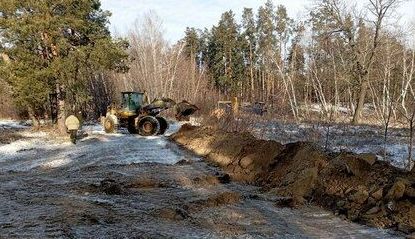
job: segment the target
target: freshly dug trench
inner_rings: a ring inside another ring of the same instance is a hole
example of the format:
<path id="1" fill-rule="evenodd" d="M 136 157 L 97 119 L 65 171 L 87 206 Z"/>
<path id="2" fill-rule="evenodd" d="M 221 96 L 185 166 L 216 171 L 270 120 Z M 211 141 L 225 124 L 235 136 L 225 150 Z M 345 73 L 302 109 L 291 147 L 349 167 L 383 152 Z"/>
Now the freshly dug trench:
<path id="1" fill-rule="evenodd" d="M 178 132 L 172 135 L 171 139 L 188 149 L 204 157 L 209 161 L 223 168 L 230 176 L 234 180 L 258 185 L 280 196 L 288 199 L 286 205 L 300 205 L 306 202 L 310 202 L 322 206 L 346 217 L 350 220 L 378 227 L 391 228 L 410 234 L 415 232 L 415 174 L 398 169 L 385 162 L 377 161 L 375 155 L 367 154 L 339 153 L 328 153 L 312 143 L 301 142 L 284 145 L 274 141 L 259 140 L 247 133 L 232 133 L 215 130 L 209 127 L 196 127 L 185 124 Z"/>

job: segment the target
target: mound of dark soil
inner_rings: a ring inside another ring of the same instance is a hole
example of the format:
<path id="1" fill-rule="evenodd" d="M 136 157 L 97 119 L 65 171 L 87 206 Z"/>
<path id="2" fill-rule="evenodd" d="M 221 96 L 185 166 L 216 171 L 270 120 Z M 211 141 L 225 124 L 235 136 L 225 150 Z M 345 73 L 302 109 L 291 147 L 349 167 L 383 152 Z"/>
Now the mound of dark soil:
<path id="1" fill-rule="evenodd" d="M 217 195 L 213 195 L 207 198 L 193 201 L 185 203 L 179 206 L 166 207 L 155 210 L 152 214 L 154 216 L 170 220 L 184 220 L 191 217 L 191 213 L 198 212 L 206 208 L 219 207 L 224 205 L 233 204 L 240 202 L 241 198 L 241 194 L 234 192 L 224 192 Z"/>
<path id="2" fill-rule="evenodd" d="M 189 203 L 185 206 L 191 211 L 199 211 L 203 209 L 203 208 L 218 207 L 224 205 L 230 204 L 234 204 L 240 202 L 241 198 L 240 194 L 236 192 L 224 192 L 210 197 L 206 199 L 194 201 L 190 203 Z"/>
<path id="3" fill-rule="evenodd" d="M 111 179 L 103 179 L 97 187 L 96 185 L 96 189 L 98 192 L 102 192 L 109 195 L 120 195 L 124 193 L 125 193 L 125 191 L 123 185 L 115 180 Z"/>
<path id="4" fill-rule="evenodd" d="M 310 202 L 324 207 L 353 221 L 359 222 L 378 227 L 397 229 L 409 234 L 415 232 L 415 174 L 398 169 L 384 162 L 376 160 L 376 156 L 371 154 L 335 153 L 328 153 L 312 143 L 301 142 L 284 145 L 274 141 L 259 140 L 247 133 L 232 133 L 219 131 L 208 127 L 197 127 L 185 125 L 177 133 L 172 135 L 171 139 L 200 155 L 205 157 L 211 162 L 223 168 L 230 176 L 234 180 L 255 184 L 286 199 L 287 203 L 277 203 L 289 205 L 300 205 Z"/>
<path id="5" fill-rule="evenodd" d="M 25 138 L 25 137 L 15 131 L 17 130 L 0 129 L 0 144 L 9 144 L 15 141 Z"/>
<path id="6" fill-rule="evenodd" d="M 190 217 L 190 216 L 187 211 L 182 208 L 178 207 L 171 207 L 167 208 L 163 208 L 156 210 L 152 213 L 153 216 L 169 220 L 180 221 L 180 220 L 184 220 Z"/>
<path id="7" fill-rule="evenodd" d="M 255 137 L 248 133 L 241 134 L 220 132 L 208 127 L 199 128 L 188 125 L 184 125 L 177 133 L 170 136 L 173 140 L 191 150 L 201 156 L 207 157 L 209 161 L 225 169 L 232 179 L 250 183 L 256 181 L 262 172 L 268 168 L 272 160 L 282 151 L 283 147 L 280 143 L 274 141 L 258 140 Z"/>

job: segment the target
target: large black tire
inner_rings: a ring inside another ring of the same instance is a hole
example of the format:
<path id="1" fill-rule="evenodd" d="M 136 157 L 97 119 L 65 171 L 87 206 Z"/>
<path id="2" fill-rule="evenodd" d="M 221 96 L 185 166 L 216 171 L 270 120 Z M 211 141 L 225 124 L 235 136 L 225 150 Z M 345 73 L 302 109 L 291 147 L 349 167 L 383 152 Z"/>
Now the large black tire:
<path id="1" fill-rule="evenodd" d="M 128 121 L 127 129 L 130 134 L 136 134 L 138 133 L 136 125 L 136 121 L 135 118 L 129 118 Z"/>
<path id="2" fill-rule="evenodd" d="M 116 129 L 116 125 L 112 117 L 108 116 L 104 119 L 104 121 L 103 126 L 106 133 L 115 133 Z"/>
<path id="3" fill-rule="evenodd" d="M 165 118 L 158 116 L 155 118 L 158 120 L 160 127 L 158 134 L 159 135 L 163 135 L 166 131 L 168 128 L 168 123 Z"/>
<path id="4" fill-rule="evenodd" d="M 140 135 L 145 136 L 152 136 L 157 135 L 160 129 L 160 125 L 158 120 L 155 117 L 151 116 L 145 116 L 141 118 L 140 118 L 137 125 L 137 130 Z"/>

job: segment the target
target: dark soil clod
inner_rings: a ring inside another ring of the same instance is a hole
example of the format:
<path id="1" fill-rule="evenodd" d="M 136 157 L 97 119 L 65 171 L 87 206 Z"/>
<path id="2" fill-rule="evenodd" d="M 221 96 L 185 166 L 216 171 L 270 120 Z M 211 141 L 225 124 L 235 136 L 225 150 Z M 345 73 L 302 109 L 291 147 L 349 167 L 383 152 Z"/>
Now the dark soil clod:
<path id="1" fill-rule="evenodd" d="M 124 191 L 123 186 L 119 183 L 112 179 L 103 179 L 105 180 L 101 181 L 99 187 L 98 185 L 98 190 L 104 192 L 105 194 L 112 195 L 120 195 L 124 193 Z"/>

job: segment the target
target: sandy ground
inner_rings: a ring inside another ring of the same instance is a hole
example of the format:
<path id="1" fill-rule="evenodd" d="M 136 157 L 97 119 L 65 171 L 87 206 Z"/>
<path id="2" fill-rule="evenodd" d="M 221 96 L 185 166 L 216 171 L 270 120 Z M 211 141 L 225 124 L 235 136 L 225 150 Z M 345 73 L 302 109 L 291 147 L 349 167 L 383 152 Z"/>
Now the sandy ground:
<path id="1" fill-rule="evenodd" d="M 105 135 L 98 126 L 88 126 L 83 129 L 90 135 L 74 145 L 63 139 L 52 139 L 46 133 L 34 133 L 14 122 L 0 123 L 0 134 L 4 134 L 6 128 L 24 137 L 6 144 L 0 144 L 0 238 L 43 238 L 47 237 L 60 238 L 383 238 L 400 237 L 390 232 L 347 222 L 334 216 L 329 212 L 313 207 L 304 207 L 300 209 L 279 208 L 275 206 L 275 197 L 261 192 L 259 188 L 236 183 L 230 183 L 218 168 L 210 166 L 203 160 L 181 149 L 165 137 L 155 137 L 145 138 L 124 133 Z M 179 127 L 175 124 L 168 133 L 174 132 Z"/>

